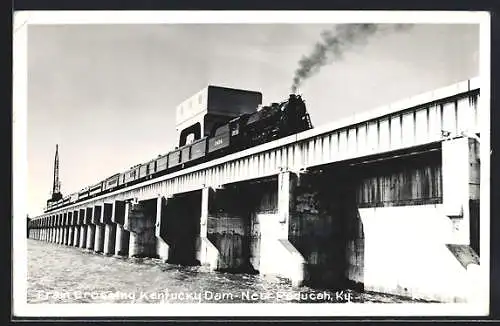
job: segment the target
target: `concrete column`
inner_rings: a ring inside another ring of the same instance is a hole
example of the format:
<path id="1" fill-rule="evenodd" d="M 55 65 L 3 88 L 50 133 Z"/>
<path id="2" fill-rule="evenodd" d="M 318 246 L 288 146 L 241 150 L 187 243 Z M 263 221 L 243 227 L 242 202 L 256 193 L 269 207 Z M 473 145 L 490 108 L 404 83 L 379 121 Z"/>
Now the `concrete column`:
<path id="1" fill-rule="evenodd" d="M 138 202 L 127 202 L 125 206 L 125 219 L 124 228 L 130 232 L 129 251 L 129 257 L 156 257 L 156 238 L 155 233 L 156 211 L 157 201 L 154 199 Z"/>
<path id="2" fill-rule="evenodd" d="M 74 226 L 69 226 L 68 241 L 67 245 L 69 246 L 73 246 L 74 234 Z"/>
<path id="3" fill-rule="evenodd" d="M 113 204 L 109 203 L 104 203 L 103 208 L 101 222 L 105 226 L 104 243 L 104 247 L 103 251 L 105 255 L 115 255 L 116 231 L 116 225 L 112 221 L 113 208 Z"/>
<path id="4" fill-rule="evenodd" d="M 442 142 L 442 170 L 443 206 L 446 214 L 452 221 L 454 229 L 453 232 L 453 244 L 470 245 L 470 228 L 471 220 L 469 206 L 471 200 L 479 200 L 480 175 L 479 154 L 479 145 L 476 140 L 466 137 L 461 137 Z"/>
<path id="5" fill-rule="evenodd" d="M 87 233 L 86 248 L 89 250 L 94 250 L 95 236 L 95 225 L 93 224 L 88 224 L 87 227 Z"/>
<path id="6" fill-rule="evenodd" d="M 67 226 L 63 226 L 62 229 L 63 234 L 62 239 L 62 243 L 63 245 L 67 245 L 68 232 L 68 228 Z"/>
<path id="7" fill-rule="evenodd" d="M 59 232 L 58 237 L 58 244 L 62 244 L 63 240 L 63 227 L 62 229 L 63 221 L 63 215 L 61 214 L 59 214 L 58 225 Z"/>
<path id="8" fill-rule="evenodd" d="M 86 217 L 86 226 L 87 228 L 86 233 L 87 237 L 86 242 L 86 247 L 89 251 L 94 249 L 95 237 L 95 226 L 92 222 L 93 211 L 93 207 L 88 207 L 86 210 L 85 219 Z"/>
<path id="9" fill-rule="evenodd" d="M 53 243 L 56 244 L 57 244 L 58 240 L 58 231 L 59 215 L 54 215 L 53 220 L 53 224 L 54 236 Z"/>
<path id="10" fill-rule="evenodd" d="M 125 230 L 123 225 L 125 221 L 125 201 L 114 201 L 112 209 L 112 222 L 116 224 L 115 251 L 115 255 L 120 256 L 128 256 L 129 251 L 129 247 L 130 235 L 129 231 Z"/>
<path id="11" fill-rule="evenodd" d="M 80 236 L 79 247 L 82 248 L 86 248 L 87 229 L 87 225 L 81 225 L 80 228 Z"/>
<path id="12" fill-rule="evenodd" d="M 114 255 L 115 253 L 116 235 L 117 225 L 113 223 L 105 225 L 104 254 L 107 255 Z"/>
<path id="13" fill-rule="evenodd" d="M 73 234 L 74 230 L 73 223 L 73 213 L 74 212 L 70 211 L 68 213 L 67 223 L 68 227 L 68 237 L 66 245 L 71 246 L 73 245 Z"/>
<path id="14" fill-rule="evenodd" d="M 200 222 L 200 232 L 199 236 L 200 238 L 199 247 L 196 254 L 197 258 L 202 265 L 208 265 L 211 270 L 217 270 L 219 262 L 219 257 L 220 253 L 216 246 L 209 240 L 207 236 L 208 226 L 209 204 L 209 200 L 211 188 L 206 187 L 202 189 L 201 203 Z"/>
<path id="15" fill-rule="evenodd" d="M 73 213 L 73 240 L 72 245 L 76 247 L 79 246 L 79 235 L 80 231 L 79 218 L 79 211 L 77 210 L 76 209 Z"/>
<path id="16" fill-rule="evenodd" d="M 270 216 L 261 220 L 261 249 L 260 270 L 261 274 L 276 274 L 284 276 L 290 279 L 294 285 L 299 285 L 303 283 L 305 276 L 305 269 L 306 261 L 297 249 L 290 243 L 288 239 L 290 216 L 293 205 L 296 182 L 296 177 L 292 172 L 281 172 L 278 176 L 278 213 L 274 216 Z"/>
<path id="17" fill-rule="evenodd" d="M 130 237 L 130 233 L 128 230 L 124 229 L 124 226 L 120 224 L 116 224 L 116 234 L 115 251 L 115 255 L 120 256 L 128 256 L 129 250 Z"/>
<path id="18" fill-rule="evenodd" d="M 75 225 L 74 227 L 73 242 L 73 246 L 77 247 L 78 245 L 79 247 L 80 235 L 80 227 L 79 225 Z"/>
<path id="19" fill-rule="evenodd" d="M 101 221 L 103 210 L 101 205 L 97 205 L 94 207 L 94 211 L 92 223 L 93 224 L 95 225 L 95 229 L 94 250 L 96 252 L 103 252 L 104 242 L 104 226 L 101 222 Z"/>
<path id="20" fill-rule="evenodd" d="M 157 200 L 156 220 L 155 233 L 157 246 L 156 247 L 156 255 L 163 260 L 166 261 L 168 260 L 169 246 L 165 240 L 165 225 L 162 225 L 162 222 L 164 213 L 164 209 L 166 205 L 167 200 L 164 196 L 159 196 Z"/>
<path id="21" fill-rule="evenodd" d="M 80 227 L 79 242 L 79 247 L 82 248 L 86 248 L 86 239 L 87 235 L 86 230 L 87 232 L 86 219 L 86 210 L 84 209 L 80 209 L 78 214 L 79 218 L 78 219 L 78 223 Z"/>
<path id="22" fill-rule="evenodd" d="M 63 214 L 63 245 L 67 245 L 68 233 L 68 214 L 67 212 Z"/>

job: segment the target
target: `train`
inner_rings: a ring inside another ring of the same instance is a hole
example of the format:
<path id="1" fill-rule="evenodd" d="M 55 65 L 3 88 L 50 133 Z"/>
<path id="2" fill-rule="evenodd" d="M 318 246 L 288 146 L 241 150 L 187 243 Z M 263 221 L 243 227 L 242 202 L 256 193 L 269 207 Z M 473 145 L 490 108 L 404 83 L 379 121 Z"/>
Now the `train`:
<path id="1" fill-rule="evenodd" d="M 63 207 L 151 179 L 246 149 L 274 140 L 307 130 L 313 127 L 304 101 L 299 94 L 290 94 L 287 100 L 265 106 L 260 105 L 251 113 L 245 113 L 231 119 L 225 123 L 220 123 L 212 127 L 209 134 L 182 146 L 177 147 L 168 153 L 134 166 L 123 172 L 114 174 L 103 180 L 82 189 L 76 193 L 68 195 L 59 200 L 47 203 L 47 212 Z"/>

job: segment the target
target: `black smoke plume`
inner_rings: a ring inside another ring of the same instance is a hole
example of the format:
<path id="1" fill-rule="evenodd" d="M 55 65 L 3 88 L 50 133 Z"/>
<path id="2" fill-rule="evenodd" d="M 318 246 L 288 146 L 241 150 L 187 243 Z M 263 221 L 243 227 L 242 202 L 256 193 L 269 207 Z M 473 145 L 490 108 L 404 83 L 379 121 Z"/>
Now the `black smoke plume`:
<path id="1" fill-rule="evenodd" d="M 330 64 L 334 61 L 341 60 L 345 52 L 349 50 L 356 45 L 364 45 L 370 37 L 383 32 L 394 31 L 403 31 L 409 29 L 413 25 L 405 24 L 338 24 L 330 30 L 324 30 L 321 34 L 321 41 L 316 43 L 311 54 L 307 56 L 303 56 L 298 63 L 299 67 L 296 69 L 291 88 L 291 92 L 295 93 L 302 82 L 320 71 L 323 66 Z"/>

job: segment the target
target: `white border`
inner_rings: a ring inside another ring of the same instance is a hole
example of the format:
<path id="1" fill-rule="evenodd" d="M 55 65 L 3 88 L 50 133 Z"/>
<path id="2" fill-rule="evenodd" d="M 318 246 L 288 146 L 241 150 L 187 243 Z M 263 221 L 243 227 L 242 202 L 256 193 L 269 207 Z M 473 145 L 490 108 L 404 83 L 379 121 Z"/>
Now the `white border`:
<path id="1" fill-rule="evenodd" d="M 13 97 L 13 239 L 17 239 L 13 244 L 13 315 L 18 317 L 95 316 L 192 316 L 193 312 L 198 316 L 358 316 L 452 316 L 485 315 L 489 310 L 488 296 L 474 304 L 345 304 L 338 305 L 324 304 L 195 304 L 172 304 L 168 305 L 144 304 L 65 304 L 63 309 L 57 304 L 26 304 L 26 241 L 22 241 L 26 236 L 27 158 L 27 26 L 37 24 L 117 24 L 234 23 L 351 23 L 363 22 L 384 23 L 463 23 L 480 24 L 480 68 L 481 90 L 480 102 L 482 130 L 481 137 L 481 225 L 481 272 L 486 281 L 480 285 L 489 294 L 489 217 L 489 195 L 489 166 L 490 132 L 489 128 L 490 76 L 490 15 L 485 12 L 424 12 L 408 11 L 404 12 L 360 11 L 214 11 L 103 11 L 95 12 L 61 11 L 56 12 L 46 11 L 21 11 L 14 14 L 13 66 L 14 70 Z"/>

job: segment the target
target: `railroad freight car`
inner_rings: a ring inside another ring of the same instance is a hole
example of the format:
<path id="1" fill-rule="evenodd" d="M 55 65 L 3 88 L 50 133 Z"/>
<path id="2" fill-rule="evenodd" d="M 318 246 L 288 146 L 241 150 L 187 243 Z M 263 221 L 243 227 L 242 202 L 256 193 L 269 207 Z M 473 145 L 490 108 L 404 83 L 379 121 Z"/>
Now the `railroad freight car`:
<path id="1" fill-rule="evenodd" d="M 110 191 L 117 187 L 118 187 L 120 174 L 118 173 L 117 173 L 103 181 L 102 187 L 102 191 Z"/>
<path id="2" fill-rule="evenodd" d="M 178 120 L 177 129 L 179 133 L 180 146 L 174 150 L 149 161 L 132 167 L 128 170 L 114 175 L 90 187 L 82 189 L 77 195 L 77 201 L 84 200 L 98 195 L 104 192 L 109 192 L 168 173 L 213 159 L 267 142 L 310 129 L 312 125 L 304 102 L 300 96 L 293 94 L 286 100 L 280 103 L 273 103 L 268 106 L 260 106 L 261 93 L 228 89 L 217 87 L 210 87 L 178 106 Z M 62 201 L 56 205 L 52 204 L 48 209 L 52 209 L 63 205 Z M 188 138 L 195 139 L 187 144 Z M 194 98 L 197 102 L 193 105 Z"/>
<path id="3" fill-rule="evenodd" d="M 130 169 L 123 174 L 123 179 L 122 184 L 125 185 L 134 181 L 138 179 L 140 165 L 137 165 L 130 168 Z"/>
<path id="4" fill-rule="evenodd" d="M 84 188 L 78 192 L 78 198 L 79 202 L 81 200 L 88 199 L 89 197 L 89 187 L 86 187 Z"/>
<path id="5" fill-rule="evenodd" d="M 89 196 L 92 197 L 97 196 L 98 194 L 102 192 L 102 183 L 104 182 L 100 182 L 96 184 L 95 184 L 89 188 Z"/>

